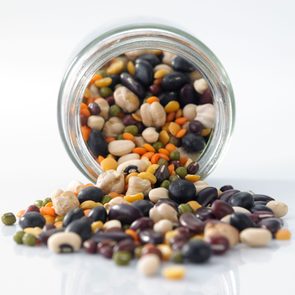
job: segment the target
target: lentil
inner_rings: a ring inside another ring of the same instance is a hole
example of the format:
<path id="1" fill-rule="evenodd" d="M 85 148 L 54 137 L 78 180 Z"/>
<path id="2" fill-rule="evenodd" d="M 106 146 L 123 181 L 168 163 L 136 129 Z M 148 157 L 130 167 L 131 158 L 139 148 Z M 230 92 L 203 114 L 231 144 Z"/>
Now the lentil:
<path id="1" fill-rule="evenodd" d="M 1 221 L 2 219 L 3 224 L 8 225 L 12 225 L 16 222 L 16 218 L 14 214 L 10 212 L 8 213 L 6 213 L 1 216 Z"/>

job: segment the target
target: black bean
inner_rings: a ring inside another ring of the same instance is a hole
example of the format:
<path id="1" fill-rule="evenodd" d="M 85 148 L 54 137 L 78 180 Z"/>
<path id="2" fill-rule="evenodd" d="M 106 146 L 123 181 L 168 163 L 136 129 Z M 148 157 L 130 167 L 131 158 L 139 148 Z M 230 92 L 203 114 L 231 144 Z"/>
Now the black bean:
<path id="1" fill-rule="evenodd" d="M 187 201 L 194 200 L 196 196 L 196 189 L 193 183 L 186 180 L 181 179 L 177 179 L 170 184 L 169 189 L 169 195 L 172 200 L 179 204 L 189 202 Z"/>
<path id="2" fill-rule="evenodd" d="M 229 201 L 229 204 L 233 206 L 239 206 L 250 210 L 254 205 L 254 200 L 252 194 L 251 194 L 247 192 L 239 192 L 232 195 Z"/>
<path id="3" fill-rule="evenodd" d="M 265 211 L 263 212 L 267 211 L 271 213 L 273 213 L 273 211 L 268 207 L 262 204 L 254 204 L 254 205 L 251 209 L 250 211 L 253 213 L 253 212 L 260 211 Z"/>
<path id="4" fill-rule="evenodd" d="M 119 220 L 123 225 L 130 224 L 137 219 L 141 217 L 143 217 L 143 215 L 139 209 L 131 205 L 123 204 L 119 204 L 111 207 L 109 213 L 109 218 L 110 220 L 115 219 Z"/>
<path id="5" fill-rule="evenodd" d="M 218 192 L 216 188 L 212 187 L 207 187 L 203 189 L 197 194 L 197 199 L 196 199 L 198 203 L 199 203 L 203 206 L 207 206 L 213 203 L 218 197 Z"/>
<path id="6" fill-rule="evenodd" d="M 139 62 L 143 60 L 148 62 L 154 67 L 159 64 L 160 64 L 161 61 L 160 60 L 158 56 L 153 54 L 144 54 L 142 55 L 136 59 L 136 62 Z"/>
<path id="7" fill-rule="evenodd" d="M 198 104 L 199 96 L 197 92 L 195 90 L 192 84 L 186 84 L 181 88 L 180 93 L 180 100 L 179 100 L 181 107 L 183 107 L 188 104 Z"/>
<path id="8" fill-rule="evenodd" d="M 161 105 L 166 106 L 169 102 L 174 100 L 178 100 L 179 97 L 178 96 L 177 92 L 164 92 L 166 93 L 162 93 L 159 97 Z"/>
<path id="9" fill-rule="evenodd" d="M 92 104 L 91 102 L 88 106 L 89 112 L 90 110 L 91 115 L 99 115 L 101 111 L 101 110 L 98 104 L 94 102 Z"/>
<path id="10" fill-rule="evenodd" d="M 202 233 L 204 229 L 204 222 L 199 219 L 192 213 L 185 213 L 180 216 L 179 221 L 181 225 L 190 229 L 194 234 Z"/>
<path id="11" fill-rule="evenodd" d="M 257 224 L 258 223 L 263 219 L 267 218 L 271 218 L 275 216 L 274 215 L 272 212 L 266 211 L 257 211 L 253 212 L 250 216 L 251 220 Z"/>
<path id="12" fill-rule="evenodd" d="M 207 262 L 211 255 L 211 248 L 209 244 L 201 240 L 192 240 L 187 243 L 187 244 L 183 246 L 182 251 L 185 260 L 186 260 L 193 263 L 202 263 Z"/>
<path id="13" fill-rule="evenodd" d="M 204 128 L 204 127 L 201 122 L 197 120 L 194 120 L 189 123 L 189 131 L 194 134 L 199 135 Z"/>
<path id="14" fill-rule="evenodd" d="M 251 219 L 247 214 L 237 212 L 237 213 L 232 214 L 230 218 L 230 224 L 240 231 L 241 231 L 247 228 L 251 227 L 255 227 L 255 225 L 253 221 Z"/>
<path id="15" fill-rule="evenodd" d="M 241 191 L 234 189 L 229 189 L 231 190 L 226 190 L 226 191 L 220 194 L 219 199 L 225 201 L 225 202 L 229 202 L 230 198 L 236 193 Z"/>
<path id="16" fill-rule="evenodd" d="M 129 74 L 125 72 L 120 75 L 122 85 L 123 85 L 129 89 L 131 91 L 141 98 L 144 98 L 145 94 L 145 91 L 142 85 L 138 82 Z"/>
<path id="17" fill-rule="evenodd" d="M 189 62 L 185 59 L 179 56 L 176 56 L 172 61 L 172 66 L 176 71 L 191 72 L 195 70 L 195 67 Z"/>
<path id="18" fill-rule="evenodd" d="M 118 75 L 113 74 L 113 75 L 108 76 L 112 79 L 112 82 L 110 86 L 109 87 L 113 90 L 114 90 L 116 85 L 120 83 L 120 76 Z"/>
<path id="19" fill-rule="evenodd" d="M 227 203 L 225 201 L 219 200 L 215 200 L 212 205 L 212 212 L 217 219 L 220 219 L 229 214 L 235 213 L 232 207 Z"/>
<path id="20" fill-rule="evenodd" d="M 133 202 L 131 205 L 135 207 L 140 210 L 143 216 L 147 216 L 147 217 L 149 216 L 149 212 L 150 210 L 154 205 L 151 201 L 147 200 L 140 200 Z"/>
<path id="21" fill-rule="evenodd" d="M 81 190 L 78 195 L 78 199 L 80 203 L 85 202 L 83 201 L 91 200 L 95 202 L 101 202 L 103 197 L 106 194 L 99 188 L 94 186 L 90 186 Z"/>
<path id="22" fill-rule="evenodd" d="M 135 68 L 135 73 L 134 78 L 142 84 L 146 86 L 148 86 L 152 84 L 153 82 L 153 68 L 150 63 L 144 60 L 140 60 L 136 63 Z"/>
<path id="23" fill-rule="evenodd" d="M 77 234 L 81 237 L 82 241 L 89 240 L 92 235 L 91 223 L 91 219 L 85 216 L 86 217 L 80 218 L 82 219 L 75 220 L 68 225 L 65 230 L 68 232 L 73 232 Z"/>
<path id="24" fill-rule="evenodd" d="M 258 194 L 253 194 L 254 201 L 265 201 L 266 203 L 273 200 L 275 199 L 271 197 L 266 195 Z"/>
<path id="25" fill-rule="evenodd" d="M 147 243 L 155 244 L 159 244 L 163 243 L 164 239 L 164 237 L 162 233 L 153 231 L 153 230 L 152 231 L 151 229 L 142 231 L 139 233 L 139 237 L 142 243 L 146 244 Z"/>
<path id="26" fill-rule="evenodd" d="M 234 189 L 232 185 L 225 185 L 221 187 L 220 190 L 221 191 L 223 192 Z"/>
<path id="27" fill-rule="evenodd" d="M 136 220 L 131 224 L 130 229 L 132 229 L 136 231 L 138 230 L 140 231 L 148 229 L 152 229 L 154 225 L 154 223 L 152 219 L 148 217 L 143 217 Z"/>
<path id="28" fill-rule="evenodd" d="M 227 238 L 223 236 L 211 236 L 210 238 L 209 236 L 208 243 L 210 244 L 213 254 L 220 255 L 224 254 L 230 247 L 230 246 L 229 242 Z"/>
<path id="29" fill-rule="evenodd" d="M 196 210 L 195 215 L 196 217 L 203 221 L 210 220 L 215 218 L 215 215 L 213 215 L 212 210 L 211 208 L 207 207 L 201 207 Z"/>
<path id="30" fill-rule="evenodd" d="M 164 203 L 169 205 L 175 209 L 177 212 L 178 210 L 178 204 L 174 201 L 170 199 L 166 198 L 162 198 L 164 199 L 159 199 L 155 205 L 156 207 Z"/>
<path id="31" fill-rule="evenodd" d="M 283 221 L 281 219 L 277 218 L 264 218 L 266 219 L 262 219 L 258 224 L 260 227 L 268 229 L 273 235 L 283 226 Z"/>
<path id="32" fill-rule="evenodd" d="M 164 180 L 168 179 L 170 175 L 167 165 L 163 164 L 159 166 L 156 171 L 155 174 L 154 174 L 157 179 L 157 183 L 161 184 Z"/>
<path id="33" fill-rule="evenodd" d="M 107 219 L 107 213 L 106 209 L 102 206 L 98 206 L 90 210 L 88 217 L 92 219 L 94 221 L 103 221 L 101 222 L 105 223 Z"/>
<path id="34" fill-rule="evenodd" d="M 203 150 L 206 144 L 206 143 L 203 137 L 202 136 L 191 133 L 189 133 L 183 137 L 182 142 L 182 146 L 184 149 L 186 151 L 190 153 L 199 152 Z"/>
<path id="35" fill-rule="evenodd" d="M 184 85 L 189 82 L 189 81 L 188 77 L 184 74 L 180 72 L 172 72 L 174 73 L 167 74 L 163 79 L 161 83 L 161 86 L 165 89 L 169 91 L 173 91 L 178 90 Z"/>
<path id="36" fill-rule="evenodd" d="M 103 135 L 102 135 L 101 131 L 93 129 L 92 129 L 90 133 L 89 138 L 87 142 L 88 147 L 93 156 L 97 158 L 100 155 L 104 157 L 106 157 L 108 154 L 108 145 L 105 140 Z"/>
<path id="37" fill-rule="evenodd" d="M 24 229 L 28 227 L 38 227 L 43 228 L 46 222 L 45 218 L 38 212 L 32 211 L 26 213 L 20 218 L 19 223 L 20 227 Z"/>
<path id="38" fill-rule="evenodd" d="M 75 208 L 71 210 L 64 216 L 63 222 L 63 226 L 66 227 L 72 222 L 81 218 L 84 216 L 83 210 L 80 208 Z"/>
<path id="39" fill-rule="evenodd" d="M 121 231 L 113 231 L 107 232 L 97 231 L 92 237 L 92 239 L 98 243 L 103 241 L 106 240 L 118 242 L 122 240 L 128 239 L 132 239 L 133 238 L 129 235 Z"/>
<path id="40" fill-rule="evenodd" d="M 196 162 L 192 162 L 187 166 L 187 170 L 188 174 L 196 174 L 198 172 L 199 168 L 199 164 Z"/>

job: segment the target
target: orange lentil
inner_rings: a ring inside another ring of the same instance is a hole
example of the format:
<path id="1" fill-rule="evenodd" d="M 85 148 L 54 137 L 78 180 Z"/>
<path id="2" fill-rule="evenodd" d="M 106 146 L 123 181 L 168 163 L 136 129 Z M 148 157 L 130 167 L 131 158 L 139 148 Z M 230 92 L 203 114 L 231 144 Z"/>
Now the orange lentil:
<path id="1" fill-rule="evenodd" d="M 95 100 L 99 97 L 90 97 L 88 98 L 87 99 L 87 104 L 89 104 L 95 102 Z"/>
<path id="2" fill-rule="evenodd" d="M 88 118 L 91 114 L 88 108 L 87 109 L 85 108 L 81 109 L 80 110 L 80 114 L 82 114 L 86 117 Z"/>
<path id="3" fill-rule="evenodd" d="M 164 154 L 168 156 L 169 156 L 170 153 L 167 149 L 161 148 L 158 150 L 159 153 Z"/>
<path id="4" fill-rule="evenodd" d="M 134 141 L 132 140 L 134 140 L 134 136 L 130 133 L 126 133 L 128 132 L 122 134 L 123 139 L 128 140 Z"/>
<path id="5" fill-rule="evenodd" d="M 183 157 L 180 157 L 180 163 L 183 167 L 185 165 L 188 159 L 189 158 L 185 156 L 181 156 Z"/>
<path id="6" fill-rule="evenodd" d="M 88 105 L 84 103 L 81 103 L 80 106 L 81 111 L 83 109 L 88 109 Z"/>
<path id="7" fill-rule="evenodd" d="M 147 151 L 151 152 L 155 152 L 155 150 L 153 146 L 149 144 L 145 143 L 147 144 L 144 144 L 143 146 Z"/>
<path id="8" fill-rule="evenodd" d="M 53 203 L 51 202 L 47 202 L 49 203 L 46 203 L 44 207 L 52 207 L 53 205 Z"/>
<path id="9" fill-rule="evenodd" d="M 90 128 L 86 126 L 82 126 L 81 129 L 82 136 L 84 141 L 87 142 L 89 138 L 91 131 L 91 129 Z"/>
<path id="10" fill-rule="evenodd" d="M 103 78 L 100 74 L 95 74 L 94 76 L 93 74 L 92 80 L 91 78 L 90 84 L 92 84 L 96 81 Z"/>
<path id="11" fill-rule="evenodd" d="M 56 214 L 55 215 L 55 210 L 51 207 L 41 207 L 40 210 L 41 215 L 44 215 L 42 216 L 46 215 L 53 216 L 53 218 Z"/>
<path id="12" fill-rule="evenodd" d="M 137 242 L 139 241 L 139 238 L 137 233 L 135 233 L 137 232 L 131 229 L 126 229 L 125 232 L 127 235 L 131 236 L 134 241 Z"/>
<path id="13" fill-rule="evenodd" d="M 108 144 L 109 143 L 115 140 L 115 138 L 113 137 L 106 137 L 105 140 Z"/>
<path id="14" fill-rule="evenodd" d="M 44 219 L 45 217 L 46 223 L 47 224 L 54 224 L 55 220 L 55 217 L 50 215 L 43 215 Z"/>
<path id="15" fill-rule="evenodd" d="M 159 153 L 160 158 L 162 158 L 168 161 L 170 160 L 169 156 L 165 155 L 166 154 Z"/>
<path id="16" fill-rule="evenodd" d="M 87 216 L 88 216 L 91 210 L 92 209 L 86 209 L 84 210 L 83 211 L 84 215 Z"/>
<path id="17" fill-rule="evenodd" d="M 151 157 L 156 153 L 152 152 L 146 152 L 146 153 L 141 156 L 143 157 L 147 157 L 145 158 L 151 159 Z"/>
<path id="18" fill-rule="evenodd" d="M 170 152 L 171 152 L 177 149 L 177 148 L 174 144 L 168 143 L 165 147 L 165 149 L 169 151 Z"/>
<path id="19" fill-rule="evenodd" d="M 155 154 L 150 158 L 152 159 L 150 159 L 152 164 L 157 164 L 160 158 L 160 154 L 157 153 Z"/>
<path id="20" fill-rule="evenodd" d="M 138 153 L 136 154 L 142 155 L 146 153 L 147 151 L 145 148 L 141 147 L 137 147 L 132 150 L 133 153 Z"/>
<path id="21" fill-rule="evenodd" d="M 291 232 L 287 229 L 281 229 L 277 231 L 275 235 L 275 238 L 278 240 L 290 240 L 291 238 Z"/>
<path id="22" fill-rule="evenodd" d="M 177 138 L 181 138 L 187 133 L 187 129 L 183 129 L 185 128 L 181 129 L 176 133 L 175 137 Z"/>
<path id="23" fill-rule="evenodd" d="M 19 218 L 23 216 L 25 214 L 26 210 L 22 209 L 23 210 L 19 210 L 16 215 L 16 217 L 20 217 Z"/>
<path id="24" fill-rule="evenodd" d="M 166 118 L 166 122 L 172 122 L 175 118 L 176 113 L 174 112 L 172 112 L 168 114 Z"/>
<path id="25" fill-rule="evenodd" d="M 172 173 L 173 175 L 173 173 L 175 169 L 175 168 L 174 164 L 170 164 L 169 166 L 168 164 L 168 170 L 171 176 Z"/>
<path id="26" fill-rule="evenodd" d="M 154 102 L 159 102 L 159 98 L 155 96 L 152 96 L 146 99 L 146 103 L 152 104 Z"/>
<path id="27" fill-rule="evenodd" d="M 188 120 L 188 119 L 184 117 L 180 117 L 176 119 L 175 122 L 176 123 L 179 125 L 181 125 L 185 124 Z"/>
<path id="28" fill-rule="evenodd" d="M 97 159 L 97 162 L 100 164 L 105 158 L 103 156 L 99 155 Z"/>

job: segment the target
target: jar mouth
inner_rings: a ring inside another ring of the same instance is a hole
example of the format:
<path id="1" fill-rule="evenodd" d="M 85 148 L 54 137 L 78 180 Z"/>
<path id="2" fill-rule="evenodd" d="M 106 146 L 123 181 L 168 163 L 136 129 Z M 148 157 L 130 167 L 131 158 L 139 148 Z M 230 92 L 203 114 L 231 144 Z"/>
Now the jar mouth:
<path id="1" fill-rule="evenodd" d="M 60 134 L 70 158 L 82 173 L 92 181 L 96 181 L 97 176 L 103 171 L 89 151 L 83 139 L 80 128 L 79 111 L 84 91 L 95 72 L 113 58 L 130 51 L 142 49 L 158 49 L 171 52 L 184 58 L 197 68 L 208 83 L 213 95 L 213 101 L 216 111 L 216 119 L 215 126 L 209 140 L 198 161 L 200 168 L 199 173 L 203 179 L 211 172 L 219 161 L 227 146 L 233 129 L 235 109 L 234 96 L 230 81 L 222 65 L 216 57 L 204 44 L 194 37 L 176 28 L 151 24 L 133 25 L 114 29 L 99 36 L 82 49 L 69 66 L 61 84 L 58 102 L 58 123 Z"/>

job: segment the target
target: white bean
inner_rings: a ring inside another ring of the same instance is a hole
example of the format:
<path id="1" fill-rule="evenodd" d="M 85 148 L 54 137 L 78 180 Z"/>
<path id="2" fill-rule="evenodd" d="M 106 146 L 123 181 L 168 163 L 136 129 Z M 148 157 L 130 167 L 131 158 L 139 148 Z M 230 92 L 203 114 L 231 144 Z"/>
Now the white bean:
<path id="1" fill-rule="evenodd" d="M 272 210 L 275 216 L 279 218 L 284 216 L 286 215 L 288 211 L 288 207 L 287 204 L 284 203 L 279 201 L 271 201 L 267 203 L 266 206 Z"/>
<path id="2" fill-rule="evenodd" d="M 241 242 L 251 247 L 262 247 L 267 246 L 272 239 L 272 235 L 270 231 L 266 229 L 262 228 L 247 228 L 240 233 L 240 236 Z"/>
<path id="3" fill-rule="evenodd" d="M 116 156 L 122 156 L 130 153 L 135 146 L 135 144 L 130 140 L 115 140 L 111 142 L 110 142 L 108 146 L 108 149 L 110 153 Z"/>
<path id="4" fill-rule="evenodd" d="M 137 270 L 141 273 L 146 276 L 152 276 L 156 274 L 160 267 L 160 258 L 155 254 L 147 254 L 140 258 L 137 264 Z"/>

